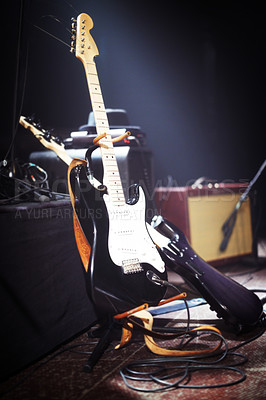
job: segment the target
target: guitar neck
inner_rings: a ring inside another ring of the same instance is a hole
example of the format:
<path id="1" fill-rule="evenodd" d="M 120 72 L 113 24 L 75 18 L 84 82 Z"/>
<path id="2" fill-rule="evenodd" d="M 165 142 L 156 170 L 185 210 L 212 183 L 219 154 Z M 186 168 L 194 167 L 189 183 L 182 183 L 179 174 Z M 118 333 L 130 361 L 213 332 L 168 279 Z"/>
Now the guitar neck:
<path id="1" fill-rule="evenodd" d="M 96 131 L 98 136 L 105 134 L 107 135 L 99 141 L 100 146 L 104 173 L 103 178 L 103 183 L 107 186 L 109 195 L 114 205 L 121 205 L 125 204 L 125 199 L 119 171 L 113 145 L 106 112 L 101 91 L 96 67 L 95 63 L 92 61 L 84 63 L 84 64 L 88 85 L 96 127 Z"/>

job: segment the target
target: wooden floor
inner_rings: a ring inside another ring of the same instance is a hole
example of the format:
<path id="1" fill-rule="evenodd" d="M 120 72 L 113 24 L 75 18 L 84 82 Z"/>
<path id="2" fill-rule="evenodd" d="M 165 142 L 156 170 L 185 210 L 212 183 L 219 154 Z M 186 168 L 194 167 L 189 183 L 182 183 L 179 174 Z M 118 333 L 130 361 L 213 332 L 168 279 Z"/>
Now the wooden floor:
<path id="1" fill-rule="evenodd" d="M 126 386 L 119 371 L 128 363 L 145 359 L 161 358 L 150 353 L 146 347 L 141 333 L 136 333 L 131 344 L 120 350 L 115 350 L 114 346 L 118 343 L 121 331 L 117 329 L 113 337 L 113 342 L 95 367 L 92 373 L 83 372 L 83 367 L 89 355 L 95 345 L 95 339 L 88 339 L 87 333 L 83 333 L 38 362 L 1 384 L 0 391 L 3 395 L 3 399 L 16 400 L 47 399 L 52 400 L 111 399 L 149 399 L 156 400 L 177 399 L 188 400 L 200 398 L 202 400 L 214 398 L 219 399 L 230 399 L 261 400 L 266 398 L 266 355 L 265 334 L 236 351 L 248 357 L 247 362 L 237 367 L 246 375 L 246 379 L 242 382 L 232 386 L 208 389 L 184 388 L 176 388 L 170 391 L 165 390 L 153 393 L 132 390 Z M 266 289 L 266 264 L 265 259 L 256 260 L 247 259 L 233 265 L 226 265 L 218 269 L 250 289 Z M 227 343 L 230 348 L 256 336 L 262 332 L 262 328 L 257 328 L 250 332 L 238 335 L 220 319 L 218 320 L 216 315 L 206 304 L 190 309 L 191 323 L 195 326 L 208 323 L 219 328 Z M 217 369 L 213 366 L 209 369 L 204 369 L 193 374 L 187 384 L 202 385 L 219 385 L 237 379 L 242 375 L 233 370 Z M 173 327 L 185 326 L 187 316 L 186 311 L 178 311 L 164 315 L 157 319 L 156 326 L 167 325 Z M 198 297 L 182 280 L 177 274 L 169 273 L 169 280 L 182 289 L 187 290 L 191 297 Z M 141 382 L 130 380 L 131 385 L 140 387 L 144 390 L 159 388 L 157 384 L 149 381 Z M 232 365 L 235 360 L 241 360 L 236 356 L 227 356 L 218 366 Z M 205 345 L 212 345 L 217 338 L 207 337 Z M 263 298 L 266 294 L 258 292 L 258 297 Z M 176 342 L 171 342 L 169 346 L 174 346 Z M 181 364 L 176 363 L 176 369 Z"/>

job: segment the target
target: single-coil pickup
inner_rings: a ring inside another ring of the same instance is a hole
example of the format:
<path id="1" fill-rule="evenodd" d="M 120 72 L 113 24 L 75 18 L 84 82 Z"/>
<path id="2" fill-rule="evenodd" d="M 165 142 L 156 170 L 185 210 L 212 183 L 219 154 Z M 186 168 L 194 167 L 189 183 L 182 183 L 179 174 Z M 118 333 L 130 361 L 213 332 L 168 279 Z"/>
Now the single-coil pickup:
<path id="1" fill-rule="evenodd" d="M 116 207 L 116 209 L 109 213 L 109 219 L 112 220 L 116 220 L 121 223 L 124 221 L 131 221 L 134 219 L 134 215 L 126 210 L 119 210 L 119 207 Z M 131 229 L 126 229 L 128 228 L 123 229 L 122 226 L 120 229 L 118 225 L 114 230 L 114 233 L 118 233 L 122 231 L 127 231 L 127 234 L 133 232 L 133 230 Z M 119 187 L 118 190 L 120 190 Z"/>
<path id="2" fill-rule="evenodd" d="M 120 230 L 114 231 L 114 233 L 120 236 L 128 235 L 132 235 L 134 232 L 134 230 L 130 229 L 122 229 Z"/>
<path id="3" fill-rule="evenodd" d="M 137 255 L 137 252 L 135 248 L 126 247 L 126 246 L 124 247 L 119 247 L 117 248 L 119 252 L 126 254 L 135 255 Z"/>

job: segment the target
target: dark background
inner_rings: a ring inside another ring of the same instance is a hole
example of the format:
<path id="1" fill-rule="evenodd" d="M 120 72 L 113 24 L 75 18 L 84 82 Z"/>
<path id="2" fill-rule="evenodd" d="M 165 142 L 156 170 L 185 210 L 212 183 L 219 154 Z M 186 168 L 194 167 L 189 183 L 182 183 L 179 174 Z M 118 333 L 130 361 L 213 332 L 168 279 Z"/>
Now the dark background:
<path id="1" fill-rule="evenodd" d="M 94 26 L 91 33 L 99 49 L 100 55 L 96 61 L 106 107 L 126 109 L 132 125 L 140 125 L 147 135 L 148 143 L 154 154 L 156 184 L 164 183 L 170 174 L 178 186 L 188 184 L 202 175 L 220 181 L 250 181 L 265 158 L 265 58 L 266 52 L 265 13 L 262 1 L 172 1 L 72 0 L 15 0 L 7 5 L 3 24 L 2 57 L 3 70 L 2 81 L 3 102 L 5 106 L 1 136 L 1 159 L 5 156 L 15 130 L 14 155 L 24 160 L 40 144 L 22 128 L 12 129 L 20 113 L 27 115 L 34 113 L 40 118 L 44 126 L 66 135 L 86 123 L 91 107 L 82 63 L 70 53 L 68 47 L 36 28 L 36 25 L 70 44 L 71 17 L 75 17 L 81 12 L 86 12 L 93 18 Z M 265 205 L 265 172 L 256 186 L 260 194 L 262 204 Z M 18 91 L 15 84 L 16 71 L 18 71 Z M 59 19 L 61 23 L 55 21 L 51 15 Z M 19 25 L 20 16 L 22 21 L 21 31 Z"/>

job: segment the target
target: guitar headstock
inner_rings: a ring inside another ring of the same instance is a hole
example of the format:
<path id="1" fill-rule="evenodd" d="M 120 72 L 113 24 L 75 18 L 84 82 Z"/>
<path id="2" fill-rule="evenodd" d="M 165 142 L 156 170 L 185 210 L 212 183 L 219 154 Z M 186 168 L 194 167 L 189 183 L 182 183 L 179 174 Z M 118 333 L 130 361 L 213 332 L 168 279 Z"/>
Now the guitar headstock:
<path id="1" fill-rule="evenodd" d="M 64 144 L 60 138 L 53 136 L 49 130 L 44 130 L 41 126 L 39 122 L 35 122 L 33 118 L 21 116 L 19 122 L 24 128 L 30 130 L 34 135 L 38 139 L 42 145 L 48 149 L 54 151 L 68 166 L 72 160 L 68 155 L 65 150 Z"/>
<path id="2" fill-rule="evenodd" d="M 55 145 L 59 146 L 63 146 L 62 140 L 58 137 L 52 136 L 51 131 L 43 129 L 40 122 L 36 122 L 33 117 L 27 117 L 21 116 L 19 122 L 23 127 L 30 130 L 41 142 L 44 146 L 52 150 L 54 150 L 53 146 Z"/>
<path id="3" fill-rule="evenodd" d="M 71 43 L 72 52 L 76 51 L 75 52 L 76 57 L 84 63 L 93 62 L 93 58 L 99 54 L 98 49 L 89 31 L 93 28 L 93 22 L 90 16 L 84 13 L 83 13 L 78 16 L 76 22 L 74 19 L 72 25 L 72 30 L 73 34 L 72 39 L 75 39 Z"/>

